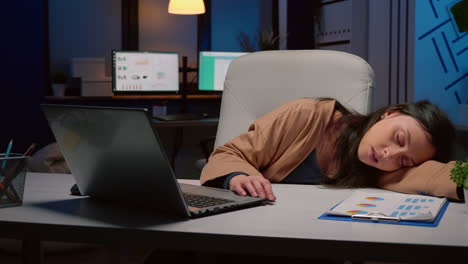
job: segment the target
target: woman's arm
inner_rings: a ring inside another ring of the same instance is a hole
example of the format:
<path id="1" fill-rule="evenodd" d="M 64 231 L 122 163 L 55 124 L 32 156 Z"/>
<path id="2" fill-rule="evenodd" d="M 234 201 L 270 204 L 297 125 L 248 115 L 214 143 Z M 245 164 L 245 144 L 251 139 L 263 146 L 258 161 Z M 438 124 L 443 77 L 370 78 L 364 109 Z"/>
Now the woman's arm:
<path id="1" fill-rule="evenodd" d="M 286 174 L 304 157 L 314 148 L 330 119 L 333 113 L 334 101 L 326 102 L 321 102 L 311 99 L 300 99 L 281 106 L 257 120 L 250 126 L 249 131 L 235 138 L 226 144 L 215 149 L 208 162 L 203 169 L 200 180 L 202 184 L 237 171 L 243 172 L 247 175 L 262 175 L 269 180 L 278 181 Z M 280 168 L 273 173 L 272 168 Z"/>
<path id="2" fill-rule="evenodd" d="M 456 184 L 450 179 L 450 172 L 456 162 L 443 163 L 431 160 L 416 167 L 401 169 L 397 171 L 386 173 L 379 178 L 377 183 L 378 187 L 385 189 L 404 193 L 419 194 L 426 194 L 434 196 L 445 197 L 454 200 L 462 200 L 462 197 L 459 197 Z"/>

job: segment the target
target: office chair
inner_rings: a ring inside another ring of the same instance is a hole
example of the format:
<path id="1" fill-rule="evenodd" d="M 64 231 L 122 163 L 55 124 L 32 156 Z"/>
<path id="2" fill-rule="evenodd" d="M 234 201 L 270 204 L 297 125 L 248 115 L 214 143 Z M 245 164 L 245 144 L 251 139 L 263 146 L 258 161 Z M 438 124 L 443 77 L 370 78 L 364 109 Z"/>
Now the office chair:
<path id="1" fill-rule="evenodd" d="M 229 66 L 224 84 L 224 91 L 222 97 L 220 117 L 214 146 L 220 146 L 248 130 L 249 125 L 255 120 L 281 105 L 292 100 L 307 97 L 329 97 L 337 99 L 346 107 L 364 114 L 370 110 L 371 102 L 371 92 L 374 85 L 374 73 L 369 64 L 360 57 L 344 52 L 325 50 L 281 50 L 277 51 L 262 51 L 242 56 L 234 60 Z"/>

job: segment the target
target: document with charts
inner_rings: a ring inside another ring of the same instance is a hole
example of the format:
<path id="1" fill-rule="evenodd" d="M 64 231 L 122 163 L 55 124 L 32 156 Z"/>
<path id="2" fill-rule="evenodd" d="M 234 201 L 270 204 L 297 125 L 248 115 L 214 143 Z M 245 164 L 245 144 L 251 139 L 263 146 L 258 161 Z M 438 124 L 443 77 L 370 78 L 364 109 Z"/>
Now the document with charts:
<path id="1" fill-rule="evenodd" d="M 362 216 L 362 219 L 367 219 L 376 221 L 394 219 L 409 221 L 418 221 L 431 222 L 435 220 L 441 209 L 447 201 L 445 198 L 439 198 L 430 196 L 383 192 L 370 193 L 365 191 L 357 190 L 349 197 L 327 212 L 328 215 L 349 216 L 353 218 Z"/>

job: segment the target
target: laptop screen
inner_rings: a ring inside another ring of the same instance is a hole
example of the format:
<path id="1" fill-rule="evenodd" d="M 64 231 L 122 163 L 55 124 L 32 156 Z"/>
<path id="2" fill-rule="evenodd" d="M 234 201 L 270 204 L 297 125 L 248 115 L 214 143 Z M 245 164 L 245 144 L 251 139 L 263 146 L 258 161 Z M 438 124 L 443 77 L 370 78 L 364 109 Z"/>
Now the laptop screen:
<path id="1" fill-rule="evenodd" d="M 231 206 L 224 207 L 225 211 L 233 206 L 258 204 L 266 198 L 259 198 L 238 196 L 230 191 L 185 184 L 179 185 L 165 152 L 164 146 L 148 115 L 147 110 L 134 108 L 122 108 L 93 106 L 53 105 L 41 104 L 42 108 L 61 151 L 81 193 L 104 200 L 117 201 L 127 204 L 133 207 L 149 207 L 158 209 L 182 216 L 191 216 L 189 210 L 195 215 L 214 213 L 216 211 L 205 211 L 204 207 L 218 206 L 221 202 Z M 214 203 L 208 204 L 206 196 L 216 197 Z M 189 193 L 192 197 L 184 198 L 182 191 Z M 196 196 L 201 196 L 201 202 L 195 200 Z"/>
<path id="2" fill-rule="evenodd" d="M 199 55 L 199 91 L 223 91 L 224 82 L 228 68 L 231 62 L 236 58 L 240 56 L 248 54 L 244 52 L 224 52 L 202 51 Z"/>
<path id="3" fill-rule="evenodd" d="M 179 91 L 179 59 L 177 53 L 150 52 L 148 51 L 113 51 L 113 92 L 137 93 L 154 92 L 152 93 L 165 92 L 171 92 L 175 93 Z"/>

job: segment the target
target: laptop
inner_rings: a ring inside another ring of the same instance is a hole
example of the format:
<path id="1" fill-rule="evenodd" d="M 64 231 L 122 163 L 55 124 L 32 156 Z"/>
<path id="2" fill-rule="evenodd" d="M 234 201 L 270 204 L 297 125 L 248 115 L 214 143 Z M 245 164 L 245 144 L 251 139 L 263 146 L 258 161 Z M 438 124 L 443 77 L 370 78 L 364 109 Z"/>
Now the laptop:
<path id="1" fill-rule="evenodd" d="M 185 217 L 198 217 L 262 204 L 266 199 L 246 196 L 240 196 L 228 190 L 178 183 L 157 133 L 151 124 L 151 118 L 149 112 L 145 109 L 41 104 L 42 109 L 79 189 L 82 194 L 99 199 L 128 203 L 138 206 L 153 208 L 174 215 Z"/>

